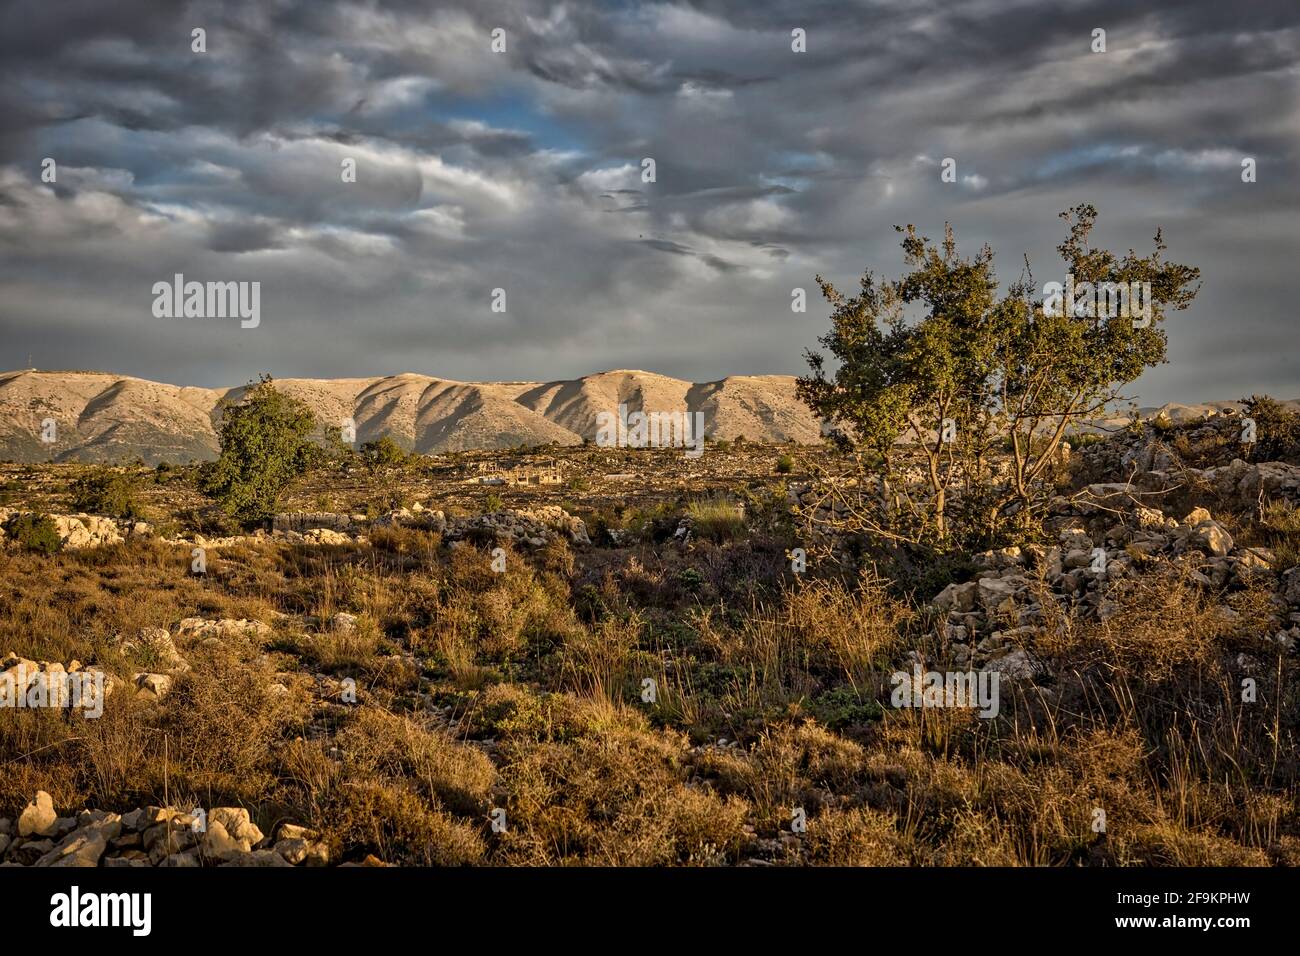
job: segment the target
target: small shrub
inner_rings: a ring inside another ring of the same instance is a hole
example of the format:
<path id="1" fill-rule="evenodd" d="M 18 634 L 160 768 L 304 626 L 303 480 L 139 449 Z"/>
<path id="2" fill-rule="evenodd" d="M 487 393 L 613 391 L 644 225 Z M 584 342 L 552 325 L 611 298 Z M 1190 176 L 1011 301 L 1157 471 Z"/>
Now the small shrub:
<path id="1" fill-rule="evenodd" d="M 1107 436 L 1098 432 L 1081 432 L 1071 435 L 1069 439 L 1072 449 L 1079 450 L 1102 443 L 1106 440 Z"/>
<path id="2" fill-rule="evenodd" d="M 77 480 L 72 486 L 73 506 L 77 511 L 104 515 L 118 519 L 143 520 L 144 512 L 136 498 L 138 484 L 134 476 L 111 468 L 102 467 Z"/>
<path id="3" fill-rule="evenodd" d="M 1289 407 L 1267 396 L 1254 396 L 1244 400 L 1245 414 L 1256 422 L 1256 446 L 1253 450 L 1253 459 L 1261 461 L 1295 461 L 1300 459 L 1300 414 Z"/>
<path id="4" fill-rule="evenodd" d="M 790 474 L 794 468 L 794 460 L 792 456 L 788 454 L 782 454 L 777 460 L 775 467 L 776 474 Z"/>
<path id="5" fill-rule="evenodd" d="M 364 443 L 361 448 L 361 457 L 372 470 L 385 467 L 401 467 L 409 463 L 411 455 L 389 436 L 385 435 L 376 440 Z"/>
<path id="6" fill-rule="evenodd" d="M 52 555 L 61 548 L 61 539 L 51 518 L 45 514 L 23 513 L 11 517 L 4 527 L 8 537 L 16 542 L 25 550 Z"/>

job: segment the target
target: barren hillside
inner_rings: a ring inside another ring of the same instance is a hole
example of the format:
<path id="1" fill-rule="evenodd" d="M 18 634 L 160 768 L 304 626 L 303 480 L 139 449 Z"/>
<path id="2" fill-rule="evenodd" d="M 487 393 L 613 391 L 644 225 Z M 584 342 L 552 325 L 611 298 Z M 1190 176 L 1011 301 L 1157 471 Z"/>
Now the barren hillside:
<path id="1" fill-rule="evenodd" d="M 414 373 L 374 378 L 336 379 L 276 379 L 276 386 L 306 402 L 318 419 L 330 428 L 353 421 L 358 443 L 389 435 L 404 446 L 426 453 L 548 444 L 574 445 L 595 437 L 598 414 L 626 406 L 629 412 L 704 412 L 708 435 L 723 438 L 745 437 L 757 441 L 817 441 L 819 426 L 807 408 L 796 399 L 793 376 L 737 376 L 699 384 L 639 370 L 612 370 L 564 382 L 463 383 Z M 0 374 L 0 458 L 22 462 L 119 460 L 139 457 L 147 463 L 213 458 L 217 449 L 216 431 L 223 401 L 238 401 L 246 387 L 223 389 L 190 388 L 99 372 L 51 372 L 28 370 Z M 55 421 L 54 442 L 42 441 L 43 421 Z"/>

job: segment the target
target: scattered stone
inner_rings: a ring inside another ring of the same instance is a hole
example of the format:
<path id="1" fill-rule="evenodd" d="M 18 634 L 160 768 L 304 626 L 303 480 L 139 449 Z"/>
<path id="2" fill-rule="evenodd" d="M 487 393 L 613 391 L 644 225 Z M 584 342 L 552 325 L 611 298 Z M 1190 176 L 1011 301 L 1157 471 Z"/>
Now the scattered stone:
<path id="1" fill-rule="evenodd" d="M 137 698 L 148 701 L 159 701 L 171 690 L 174 681 L 169 675 L 156 673 L 141 672 L 133 675 L 132 680 L 137 689 Z"/>
<path id="2" fill-rule="evenodd" d="M 34 835 L 39 836 L 50 836 L 57 831 L 58 817 L 54 810 L 51 795 L 44 790 L 36 792 L 35 798 L 21 813 L 18 822 L 18 836 L 26 837 Z"/>
<path id="3" fill-rule="evenodd" d="M 265 637 L 270 635 L 272 629 L 262 622 L 243 619 L 236 620 L 232 619 L 211 620 L 195 617 L 182 620 L 177 627 L 177 635 L 191 638 L 206 639 L 212 638 L 223 639 L 242 637 Z"/>
<path id="4" fill-rule="evenodd" d="M 1219 557 L 1226 556 L 1233 548 L 1233 538 L 1222 525 L 1212 519 L 1207 519 L 1197 524 L 1192 530 L 1188 538 L 1189 546 L 1203 550 L 1210 555 Z"/>

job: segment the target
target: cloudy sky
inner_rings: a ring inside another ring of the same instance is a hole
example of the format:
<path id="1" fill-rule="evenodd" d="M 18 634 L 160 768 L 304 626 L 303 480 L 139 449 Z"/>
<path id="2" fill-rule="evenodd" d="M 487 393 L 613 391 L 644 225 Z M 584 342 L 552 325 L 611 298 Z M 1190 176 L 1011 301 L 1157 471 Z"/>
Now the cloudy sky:
<path id="1" fill-rule="evenodd" d="M 1060 210 L 1085 200 L 1099 207 L 1098 244 L 1143 252 L 1163 225 L 1171 258 L 1201 267 L 1205 284 L 1195 305 L 1169 322 L 1170 361 L 1138 383 L 1143 402 L 1235 398 L 1254 390 L 1300 398 L 1294 282 L 1300 205 L 1300 7 L 1295 0 L 1136 2 L 710 0 L 655 3 L 522 0 L 368 3 L 304 0 L 187 3 L 9 0 L 0 6 L 0 368 L 87 368 L 204 386 L 236 385 L 265 370 L 279 376 L 365 376 L 414 371 L 455 379 L 556 379 L 625 366 L 701 381 L 736 373 L 803 373 L 802 353 L 829 324 L 813 275 L 851 286 L 864 267 L 894 274 L 902 264 L 893 225 L 911 223 L 936 238 L 950 220 L 965 251 L 992 244 L 1004 281 L 1017 277 L 1027 253 L 1038 284 L 1059 276 Z M 237 320 L 155 318 L 152 285 L 179 272 L 191 280 L 261 281 L 261 326 L 242 330 Z M 793 287 L 809 289 L 808 313 L 791 313 Z M 941 183 L 942 158 L 957 160 L 957 183 Z M 1258 182 L 1242 183 L 1241 158 L 1255 158 Z M 506 312 L 491 311 L 493 288 L 506 289 Z M 206 52 L 192 52 L 194 28 L 206 30 Z M 43 159 L 55 159 L 56 182 L 42 182 Z M 343 160 L 356 160 L 356 183 L 343 183 Z M 806 31 L 806 53 L 792 51 L 793 29 Z M 1093 53 L 1093 30 L 1105 29 L 1106 52 Z M 655 182 L 641 181 L 645 157 L 655 159 Z M 493 52 L 493 30 L 502 29 L 506 52 Z"/>

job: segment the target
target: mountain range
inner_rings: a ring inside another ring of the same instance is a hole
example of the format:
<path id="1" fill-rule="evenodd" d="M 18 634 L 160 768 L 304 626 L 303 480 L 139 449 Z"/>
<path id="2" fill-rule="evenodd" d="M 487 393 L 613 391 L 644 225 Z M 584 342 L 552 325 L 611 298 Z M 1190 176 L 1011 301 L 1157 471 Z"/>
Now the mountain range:
<path id="1" fill-rule="evenodd" d="M 821 440 L 818 420 L 796 396 L 794 375 L 731 376 L 712 382 L 694 383 L 646 371 L 621 369 L 553 382 L 464 382 L 411 373 L 369 378 L 313 379 L 275 379 L 275 387 L 304 401 L 320 422 L 335 428 L 352 421 L 358 445 L 388 434 L 405 448 L 428 454 L 556 443 L 567 446 L 596 439 L 599 413 L 636 412 L 701 412 L 710 439 L 811 443 Z M 238 401 L 250 386 L 211 388 L 180 386 L 96 371 L 42 371 L 29 369 L 0 373 L 0 459 L 28 463 L 55 461 L 109 462 L 141 459 L 148 464 L 212 459 L 218 452 L 218 430 L 224 405 Z M 1239 402 L 1221 401 L 1196 404 L 1169 404 L 1138 409 L 1144 419 L 1163 413 L 1176 422 L 1239 406 Z M 49 419 L 54 421 L 53 442 L 43 441 Z M 1128 419 L 1118 417 L 1093 424 L 1116 426 Z"/>
<path id="2" fill-rule="evenodd" d="M 796 396 L 793 375 L 732 376 L 713 382 L 695 383 L 639 370 L 612 370 L 569 380 L 546 382 L 463 382 L 411 373 L 371 378 L 319 379 L 275 379 L 275 387 L 304 401 L 321 422 L 336 428 L 352 420 L 358 445 L 387 434 L 406 448 L 427 454 L 554 443 L 569 445 L 595 440 L 600 412 L 617 413 L 621 404 L 630 412 L 703 412 L 706 434 L 715 439 L 810 443 L 820 440 L 819 422 Z M 218 453 L 218 430 L 224 404 L 238 401 L 249 387 L 205 388 L 173 385 L 102 372 L 21 370 L 0 374 L 0 458 L 18 462 L 143 460 L 148 464 L 212 459 Z M 53 419 L 53 443 L 41 440 L 51 432 L 42 424 Z"/>

